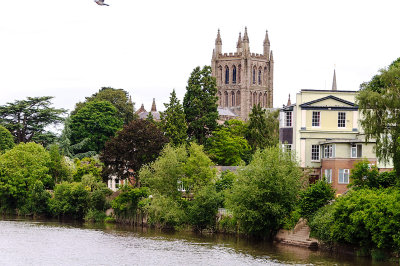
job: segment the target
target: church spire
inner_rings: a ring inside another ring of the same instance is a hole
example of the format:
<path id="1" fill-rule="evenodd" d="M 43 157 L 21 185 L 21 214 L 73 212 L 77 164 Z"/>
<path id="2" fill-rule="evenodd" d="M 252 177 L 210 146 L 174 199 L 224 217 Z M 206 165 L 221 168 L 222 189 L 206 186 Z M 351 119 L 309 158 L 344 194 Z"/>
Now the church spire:
<path id="1" fill-rule="evenodd" d="M 156 112 L 157 111 L 156 107 L 155 98 L 153 98 L 153 104 L 152 102 L 151 112 Z"/>
<path id="2" fill-rule="evenodd" d="M 332 87 L 332 91 L 337 91 L 336 75 L 335 69 L 334 70 L 333 80 Z"/>
<path id="3" fill-rule="evenodd" d="M 271 51 L 270 54 L 270 61 L 273 62 L 274 62 L 273 55 L 273 51 Z"/>
<path id="4" fill-rule="evenodd" d="M 215 41 L 215 55 L 217 56 L 222 53 L 222 40 L 220 34 L 220 30 L 218 29 L 217 37 Z"/>
<path id="5" fill-rule="evenodd" d="M 239 35 L 237 43 L 237 53 L 241 53 L 242 51 L 242 41 L 241 32 L 239 32 Z"/>
<path id="6" fill-rule="evenodd" d="M 290 93 L 289 95 L 287 105 L 287 106 L 291 106 Z"/>
<path id="7" fill-rule="evenodd" d="M 249 39 L 247 31 L 247 27 L 245 27 L 245 30 L 243 40 L 244 43 L 249 43 Z"/>
<path id="8" fill-rule="evenodd" d="M 242 51 L 246 56 L 246 54 L 249 55 L 250 53 L 249 43 L 249 39 L 247 31 L 247 27 L 245 27 L 245 30 L 242 43 L 243 43 L 242 47 Z"/>
<path id="9" fill-rule="evenodd" d="M 265 38 L 263 43 L 264 49 L 264 56 L 267 56 L 268 58 L 270 51 L 270 43 L 268 35 L 268 31 L 266 31 L 266 33 Z"/>

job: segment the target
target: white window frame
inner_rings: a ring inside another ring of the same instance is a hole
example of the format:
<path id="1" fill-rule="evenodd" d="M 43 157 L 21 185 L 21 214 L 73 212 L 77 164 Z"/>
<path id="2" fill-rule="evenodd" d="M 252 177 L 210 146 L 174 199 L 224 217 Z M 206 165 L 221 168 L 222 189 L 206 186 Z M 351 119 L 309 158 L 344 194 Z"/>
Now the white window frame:
<path id="1" fill-rule="evenodd" d="M 362 158 L 362 144 L 351 144 L 351 148 L 350 153 L 351 158 Z M 352 153 L 354 152 L 355 154 Z"/>
<path id="2" fill-rule="evenodd" d="M 331 184 L 332 182 L 332 169 L 325 169 L 325 174 L 324 172 L 325 180 L 326 182 Z"/>
<path id="3" fill-rule="evenodd" d="M 335 144 L 326 144 L 322 146 L 322 158 L 334 158 L 335 156 Z"/>
<path id="4" fill-rule="evenodd" d="M 292 127 L 292 111 L 287 111 L 289 112 L 285 112 L 285 127 Z"/>
<path id="5" fill-rule="evenodd" d="M 321 123 L 321 112 L 319 111 L 313 111 L 312 114 L 312 127 L 320 127 Z M 313 116 L 315 115 L 313 114 L 319 114 L 317 115 Z M 313 119 L 315 118 L 316 120 Z"/>
<path id="6" fill-rule="evenodd" d="M 350 170 L 348 169 L 339 169 L 338 172 L 339 170 L 338 180 L 338 184 L 349 184 Z"/>
<path id="7" fill-rule="evenodd" d="M 311 145 L 311 161 L 320 161 L 320 146 L 318 145 L 313 145 L 315 144 Z"/>
<path id="8" fill-rule="evenodd" d="M 346 126 L 346 112 L 338 112 L 338 128 L 345 128 Z M 344 115 L 344 117 L 341 117 L 341 115 Z"/>

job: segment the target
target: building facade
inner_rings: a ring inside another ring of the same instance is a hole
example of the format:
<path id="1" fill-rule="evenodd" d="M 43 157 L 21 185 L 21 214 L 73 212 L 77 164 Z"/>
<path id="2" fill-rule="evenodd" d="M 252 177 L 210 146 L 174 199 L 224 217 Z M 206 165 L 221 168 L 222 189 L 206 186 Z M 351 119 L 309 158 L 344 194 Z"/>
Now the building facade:
<path id="1" fill-rule="evenodd" d="M 222 41 L 219 29 L 217 36 L 213 52 L 211 65 L 212 69 L 212 75 L 216 78 L 218 90 L 218 107 L 220 113 L 234 113 L 232 117 L 224 117 L 224 120 L 231 118 L 236 118 L 246 121 L 254 105 L 259 104 L 264 108 L 273 108 L 273 75 L 274 61 L 272 51 L 270 51 L 270 43 L 267 31 L 263 45 L 264 50 L 262 54 L 250 53 L 249 39 L 246 27 L 243 38 L 240 32 L 237 44 L 237 51 L 233 53 L 222 53 Z"/>
<path id="2" fill-rule="evenodd" d="M 325 178 L 336 190 L 336 194 L 341 194 L 348 190 L 347 186 L 350 182 L 350 171 L 359 160 L 367 159 L 371 165 L 376 165 L 382 171 L 393 167 L 378 161 L 374 150 L 375 144 L 374 140 L 365 141 L 365 136 L 359 122 L 359 114 L 358 107 L 355 103 L 356 91 L 340 91 L 336 89 L 336 79 L 334 74 L 333 90 L 301 90 L 296 96 L 296 104 L 289 103 L 280 110 L 280 141 L 286 150 L 294 152 L 302 167 L 309 170 L 311 182 L 318 179 Z"/>

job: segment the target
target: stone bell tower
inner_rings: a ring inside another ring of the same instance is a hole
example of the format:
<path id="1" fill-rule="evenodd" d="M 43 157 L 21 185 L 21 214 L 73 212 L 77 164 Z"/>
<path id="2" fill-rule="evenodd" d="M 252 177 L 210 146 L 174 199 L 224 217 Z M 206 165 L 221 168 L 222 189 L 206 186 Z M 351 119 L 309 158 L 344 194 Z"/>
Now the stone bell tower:
<path id="1" fill-rule="evenodd" d="M 211 65 L 212 69 L 212 75 L 216 78 L 218 91 L 217 95 L 219 99 L 218 104 L 219 110 L 224 109 L 233 113 L 241 120 L 248 120 L 249 115 L 253 106 L 259 104 L 264 108 L 273 108 L 273 73 L 274 61 L 272 51 L 270 51 L 270 43 L 267 30 L 263 45 L 263 54 L 250 53 L 249 39 L 246 27 L 245 29 L 243 39 L 240 32 L 237 44 L 237 51 L 233 53 L 222 53 L 222 41 L 219 29 L 218 31 L 213 52 Z"/>

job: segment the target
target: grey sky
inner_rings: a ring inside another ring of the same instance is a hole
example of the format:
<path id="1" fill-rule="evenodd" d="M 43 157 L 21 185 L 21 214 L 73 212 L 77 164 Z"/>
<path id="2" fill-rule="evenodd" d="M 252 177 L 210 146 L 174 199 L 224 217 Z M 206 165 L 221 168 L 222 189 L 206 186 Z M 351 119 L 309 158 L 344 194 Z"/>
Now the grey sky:
<path id="1" fill-rule="evenodd" d="M 75 103 L 96 92 L 102 85 L 126 89 L 131 95 L 138 109 L 143 102 L 149 110 L 153 96 L 159 109 L 163 109 L 163 103 L 168 101 L 169 94 L 175 87 L 179 99 L 183 98 L 188 77 L 195 66 L 210 65 L 217 29 L 221 30 L 223 52 L 235 52 L 238 35 L 247 25 L 251 52 L 261 53 L 265 30 L 268 30 L 275 61 L 274 80 L 274 106 L 279 107 L 286 103 L 289 92 L 292 96 L 301 89 L 330 89 L 332 84 L 333 69 L 336 64 L 338 90 L 357 90 L 363 81 L 368 81 L 379 69 L 388 65 L 400 55 L 399 13 L 400 1 L 340 1 L 284 1 L 252 0 L 246 1 L 224 0 L 180 1 L 176 0 L 160 1 L 107 0 L 109 7 L 96 5 L 92 0 L 71 0 L 67 1 L 49 0 L 2 1 L 0 8 L 0 105 L 29 96 L 55 95 L 54 103 L 58 107 L 73 109 Z"/>

